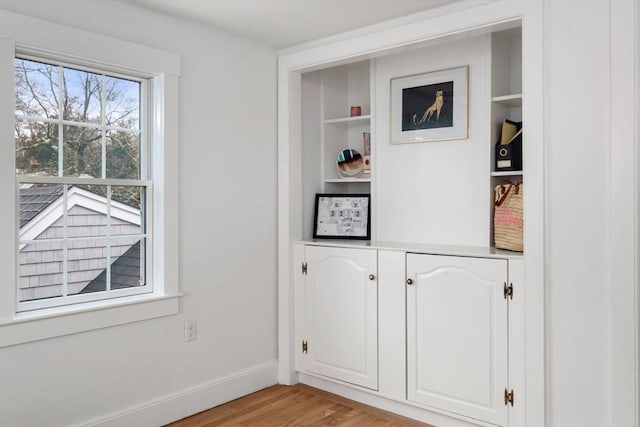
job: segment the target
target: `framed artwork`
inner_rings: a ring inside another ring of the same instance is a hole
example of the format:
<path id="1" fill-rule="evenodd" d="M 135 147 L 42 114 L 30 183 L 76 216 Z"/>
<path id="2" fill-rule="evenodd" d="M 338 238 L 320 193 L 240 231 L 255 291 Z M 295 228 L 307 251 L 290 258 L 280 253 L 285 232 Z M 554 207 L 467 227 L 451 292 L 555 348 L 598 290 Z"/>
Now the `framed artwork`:
<path id="1" fill-rule="evenodd" d="M 404 143 L 438 141 L 443 140 L 464 139 L 468 138 L 468 66 L 455 68 L 398 78 L 391 79 L 391 143 Z"/>
<path id="2" fill-rule="evenodd" d="M 370 240 L 370 194 L 316 194 L 315 203 L 314 223 L 313 238 L 338 239 L 351 239 Z"/>

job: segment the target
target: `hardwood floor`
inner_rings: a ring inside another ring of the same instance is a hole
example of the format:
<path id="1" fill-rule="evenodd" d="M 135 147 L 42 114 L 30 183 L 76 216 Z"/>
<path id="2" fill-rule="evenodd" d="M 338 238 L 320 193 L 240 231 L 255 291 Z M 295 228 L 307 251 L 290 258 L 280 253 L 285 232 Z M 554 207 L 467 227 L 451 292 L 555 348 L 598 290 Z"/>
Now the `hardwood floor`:
<path id="1" fill-rule="evenodd" d="M 173 423 L 167 426 L 174 427 L 236 426 L 257 427 L 296 426 L 337 426 L 376 427 L 430 427 L 429 425 L 406 418 L 304 385 L 300 384 L 293 386 L 276 385 Z"/>

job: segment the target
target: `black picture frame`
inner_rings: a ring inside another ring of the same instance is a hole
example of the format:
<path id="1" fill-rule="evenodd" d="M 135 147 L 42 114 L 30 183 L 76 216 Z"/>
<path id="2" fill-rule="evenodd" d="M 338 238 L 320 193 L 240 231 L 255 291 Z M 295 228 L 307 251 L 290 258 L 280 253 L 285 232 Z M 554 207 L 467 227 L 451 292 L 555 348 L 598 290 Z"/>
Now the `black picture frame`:
<path id="1" fill-rule="evenodd" d="M 315 197 L 314 224 L 313 235 L 313 239 L 335 239 L 358 240 L 370 240 L 370 213 L 371 211 L 370 194 L 324 194 L 318 193 Z"/>

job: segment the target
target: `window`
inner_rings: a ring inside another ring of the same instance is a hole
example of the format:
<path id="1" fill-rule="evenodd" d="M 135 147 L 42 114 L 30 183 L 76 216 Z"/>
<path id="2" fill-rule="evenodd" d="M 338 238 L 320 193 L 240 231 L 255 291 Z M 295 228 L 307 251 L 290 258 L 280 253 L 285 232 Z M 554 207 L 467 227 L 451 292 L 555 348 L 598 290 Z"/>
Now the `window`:
<path id="1" fill-rule="evenodd" d="M 18 311 L 42 308 L 143 293 L 153 291 L 147 280 L 147 268 L 151 255 L 148 228 L 151 209 L 147 201 L 151 192 L 151 181 L 147 179 L 147 157 L 145 123 L 147 81 L 139 78 L 19 56 L 14 59 L 15 77 L 15 164 L 18 187 L 18 274 L 17 293 Z"/>
<path id="2" fill-rule="evenodd" d="M 165 316 L 179 313 L 178 238 L 178 120 L 180 57 L 174 53 L 0 10 L 0 115 L 0 287 L 0 347 Z"/>

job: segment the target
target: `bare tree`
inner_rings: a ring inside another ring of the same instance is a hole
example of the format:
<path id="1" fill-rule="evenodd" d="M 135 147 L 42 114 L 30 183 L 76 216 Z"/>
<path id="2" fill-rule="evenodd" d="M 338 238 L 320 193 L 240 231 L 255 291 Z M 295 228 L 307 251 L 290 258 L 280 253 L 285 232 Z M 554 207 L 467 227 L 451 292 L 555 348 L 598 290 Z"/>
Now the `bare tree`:
<path id="1" fill-rule="evenodd" d="M 29 174 L 79 176 L 106 177 L 139 179 L 139 138 L 137 130 L 139 126 L 139 83 L 105 75 L 23 59 L 15 58 L 16 108 L 15 142 L 16 146 L 16 168 L 18 173 L 25 175 Z M 139 206 L 140 196 L 122 191 L 117 197 L 126 203 Z M 59 167 L 60 155 L 63 161 L 61 171 Z M 106 160 L 103 165 L 103 144 Z"/>

